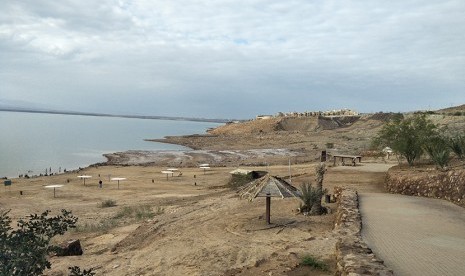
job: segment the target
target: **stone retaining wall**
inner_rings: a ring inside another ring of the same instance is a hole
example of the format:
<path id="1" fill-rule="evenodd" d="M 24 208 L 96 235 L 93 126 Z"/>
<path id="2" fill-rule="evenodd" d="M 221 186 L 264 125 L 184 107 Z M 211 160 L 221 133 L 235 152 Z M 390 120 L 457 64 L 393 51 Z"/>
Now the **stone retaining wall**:
<path id="1" fill-rule="evenodd" d="M 445 172 L 438 171 L 433 169 L 425 169 L 421 171 L 417 170 L 401 170 L 395 167 L 388 171 L 385 182 L 385 187 L 388 192 L 414 196 L 419 196 L 443 199 L 450 201 L 460 206 L 465 207 L 465 169 L 455 169 Z"/>
<path id="2" fill-rule="evenodd" d="M 338 203 L 334 232 L 338 237 L 338 241 L 336 245 L 336 254 L 337 268 L 336 275 L 393 275 L 393 272 L 384 265 L 383 261 L 377 258 L 361 237 L 362 221 L 358 206 L 358 195 L 356 191 L 347 189 L 348 190 L 335 190 Z"/>

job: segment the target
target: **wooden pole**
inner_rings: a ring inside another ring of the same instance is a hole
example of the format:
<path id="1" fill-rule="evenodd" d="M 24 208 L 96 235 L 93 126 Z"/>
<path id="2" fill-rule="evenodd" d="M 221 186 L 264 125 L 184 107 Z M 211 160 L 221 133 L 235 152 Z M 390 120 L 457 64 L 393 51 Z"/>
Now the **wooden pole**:
<path id="1" fill-rule="evenodd" d="M 266 220 L 267 224 L 270 224 L 270 208 L 271 198 L 272 197 L 268 196 L 266 198 Z"/>

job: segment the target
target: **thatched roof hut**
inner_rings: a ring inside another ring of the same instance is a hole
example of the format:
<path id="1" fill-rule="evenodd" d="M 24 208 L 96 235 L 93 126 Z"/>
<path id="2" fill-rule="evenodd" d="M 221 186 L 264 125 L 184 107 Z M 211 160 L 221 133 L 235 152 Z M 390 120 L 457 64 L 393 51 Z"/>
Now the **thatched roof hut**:
<path id="1" fill-rule="evenodd" d="M 279 197 L 283 198 L 292 197 L 298 197 L 301 195 L 300 191 L 293 186 L 288 183 L 284 180 L 278 177 L 274 176 L 266 175 L 266 176 L 251 182 L 238 191 L 241 199 L 247 199 L 251 201 L 257 197 L 266 197 L 266 219 L 268 224 L 270 224 L 270 207 L 271 197 Z"/>
<path id="2" fill-rule="evenodd" d="M 300 191 L 293 186 L 288 183 L 284 180 L 278 177 L 274 176 L 266 175 L 266 176 L 251 182 L 238 191 L 239 194 L 242 199 L 247 199 L 251 201 L 257 197 L 279 197 L 283 198 L 292 197 L 300 197 Z"/>

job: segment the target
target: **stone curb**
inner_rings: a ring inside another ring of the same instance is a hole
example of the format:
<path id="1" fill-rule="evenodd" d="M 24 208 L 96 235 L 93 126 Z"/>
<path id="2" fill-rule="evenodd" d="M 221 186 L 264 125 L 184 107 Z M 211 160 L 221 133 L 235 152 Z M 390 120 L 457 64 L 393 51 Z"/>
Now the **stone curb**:
<path id="1" fill-rule="evenodd" d="M 359 209 L 358 193 L 350 189 L 337 191 L 338 205 L 336 213 L 336 217 L 335 226 L 333 231 L 339 239 L 336 245 L 336 253 L 337 269 L 335 275 L 348 275 L 352 276 L 359 275 L 378 275 L 387 276 L 394 275 L 392 270 L 386 267 L 383 261 L 377 258 L 370 248 L 362 239 L 361 234 L 362 224 L 361 215 Z"/>

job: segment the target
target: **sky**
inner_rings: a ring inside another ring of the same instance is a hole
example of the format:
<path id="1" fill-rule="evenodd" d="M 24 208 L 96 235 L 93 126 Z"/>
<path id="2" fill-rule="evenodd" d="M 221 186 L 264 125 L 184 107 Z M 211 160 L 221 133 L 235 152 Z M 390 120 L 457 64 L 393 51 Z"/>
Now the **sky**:
<path id="1" fill-rule="evenodd" d="M 289 0 L 285 1 L 263 0 L 164 0 L 117 1 L 107 0 L 0 0 L 0 105 L 19 105 L 76 111 L 142 115 L 155 115 L 245 119 L 260 114 L 294 111 L 318 111 L 347 108 L 362 112 L 432 110 L 465 104 L 465 0 L 393 0 L 387 1 L 365 0 Z"/>

